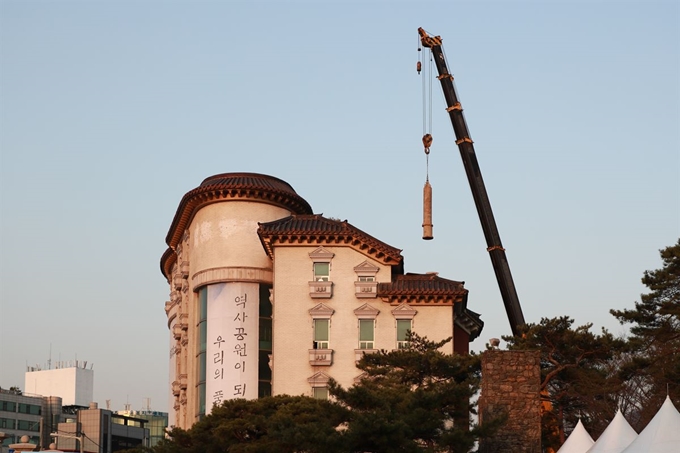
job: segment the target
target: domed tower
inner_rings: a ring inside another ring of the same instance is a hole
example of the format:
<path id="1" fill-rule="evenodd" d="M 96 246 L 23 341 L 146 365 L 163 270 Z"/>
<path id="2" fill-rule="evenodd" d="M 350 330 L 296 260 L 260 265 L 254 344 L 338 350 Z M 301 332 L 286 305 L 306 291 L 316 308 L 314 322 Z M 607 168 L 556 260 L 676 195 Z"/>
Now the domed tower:
<path id="1" fill-rule="evenodd" d="M 166 238 L 168 248 L 161 258 L 160 268 L 170 287 L 170 299 L 165 305 L 170 333 L 170 426 L 188 428 L 202 416 L 210 412 L 213 404 L 232 398 L 257 398 L 271 393 L 271 372 L 267 360 L 271 352 L 271 319 L 272 309 L 269 297 L 273 282 L 273 264 L 262 246 L 257 231 L 259 222 L 270 222 L 293 215 L 312 214 L 311 206 L 286 182 L 270 176 L 251 173 L 226 173 L 207 178 L 196 188 L 185 194 L 179 205 Z"/>

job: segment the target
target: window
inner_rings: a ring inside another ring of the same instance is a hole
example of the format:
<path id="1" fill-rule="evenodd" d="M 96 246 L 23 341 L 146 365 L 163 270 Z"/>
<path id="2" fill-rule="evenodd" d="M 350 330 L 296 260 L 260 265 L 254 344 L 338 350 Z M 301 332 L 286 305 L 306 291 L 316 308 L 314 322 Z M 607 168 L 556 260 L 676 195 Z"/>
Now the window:
<path id="1" fill-rule="evenodd" d="M 259 346 L 260 350 L 272 351 L 272 319 L 268 318 L 260 317 L 259 322 Z"/>
<path id="2" fill-rule="evenodd" d="M 322 303 L 309 310 L 312 320 L 311 326 L 313 331 L 312 334 L 313 336 L 312 349 L 309 349 L 309 358 L 311 366 L 330 366 L 332 363 L 333 351 L 330 347 L 329 339 L 330 335 L 330 320 L 334 312 L 333 309 L 323 304 Z"/>
<path id="3" fill-rule="evenodd" d="M 40 415 L 41 413 L 41 407 L 39 406 L 28 404 L 23 403 L 19 403 L 19 405 L 18 412 L 27 414 Z"/>
<path id="4" fill-rule="evenodd" d="M 366 260 L 353 268 L 357 276 L 357 280 L 354 282 L 355 290 L 355 296 L 358 298 L 373 298 L 377 297 L 377 288 L 378 284 L 376 279 L 376 275 L 380 269 L 375 265 Z"/>
<path id="5" fill-rule="evenodd" d="M 326 400 L 329 398 L 328 385 L 330 378 L 326 373 L 322 372 L 318 372 L 312 376 L 307 379 L 311 387 L 312 393 L 312 397 L 316 399 L 321 399 Z"/>
<path id="6" fill-rule="evenodd" d="M 328 390 L 328 388 L 324 387 L 313 387 L 313 393 L 312 395 L 314 399 L 316 399 L 327 400 L 329 395 Z"/>
<path id="7" fill-rule="evenodd" d="M 314 349 L 329 349 L 329 319 L 314 319 Z"/>
<path id="8" fill-rule="evenodd" d="M 198 325 L 198 346 L 197 350 L 198 372 L 198 379 L 197 388 L 199 397 L 198 400 L 198 410 L 199 416 L 205 415 L 206 409 L 206 370 L 207 318 L 207 309 L 208 287 L 206 286 L 199 289 L 198 300 L 198 310 L 199 314 Z"/>
<path id="9" fill-rule="evenodd" d="M 30 431 L 34 431 L 36 432 L 40 431 L 40 421 L 18 420 L 17 427 L 18 430 Z"/>
<path id="10" fill-rule="evenodd" d="M 333 284 L 330 278 L 330 272 L 331 264 L 334 254 L 323 247 L 319 247 L 309 253 L 312 264 L 312 279 L 309 283 L 309 294 L 312 299 L 325 298 L 332 298 L 332 293 Z"/>
<path id="11" fill-rule="evenodd" d="M 15 412 L 16 412 L 16 404 L 15 402 L 5 401 L 0 401 L 0 411 Z"/>
<path id="12" fill-rule="evenodd" d="M 326 262 L 313 262 L 314 276 L 314 281 L 329 281 L 329 277 L 330 263 Z"/>
<path id="13" fill-rule="evenodd" d="M 374 319 L 359 319 L 359 349 L 374 349 Z"/>
<path id="14" fill-rule="evenodd" d="M 397 319 L 397 349 L 403 349 L 408 348 L 409 344 L 407 340 L 407 335 L 411 328 L 411 320 Z"/>
<path id="15" fill-rule="evenodd" d="M 15 429 L 16 423 L 14 419 L 12 419 L 0 418 L 0 428 L 11 429 Z"/>
<path id="16" fill-rule="evenodd" d="M 358 349 L 355 349 L 355 360 L 358 362 L 364 354 L 376 352 L 375 339 L 376 319 L 380 311 L 368 304 L 365 304 L 354 310 L 354 314 L 358 317 Z"/>
<path id="17" fill-rule="evenodd" d="M 408 303 L 404 302 L 391 311 L 396 320 L 396 337 L 397 349 L 401 349 L 408 348 L 409 344 L 407 337 L 408 332 L 412 330 L 413 324 L 413 319 L 417 313 L 417 310 L 408 305 Z"/>
<path id="18" fill-rule="evenodd" d="M 272 313 L 273 309 L 270 298 L 272 289 L 271 285 L 259 283 L 259 340 L 258 363 L 258 398 L 271 396 L 271 383 L 272 373 L 270 361 L 272 350 Z"/>
<path id="19" fill-rule="evenodd" d="M 323 247 L 319 247 L 308 254 L 313 263 L 313 281 L 317 282 L 322 281 L 326 282 L 330 281 L 330 263 L 335 254 L 333 253 Z"/>

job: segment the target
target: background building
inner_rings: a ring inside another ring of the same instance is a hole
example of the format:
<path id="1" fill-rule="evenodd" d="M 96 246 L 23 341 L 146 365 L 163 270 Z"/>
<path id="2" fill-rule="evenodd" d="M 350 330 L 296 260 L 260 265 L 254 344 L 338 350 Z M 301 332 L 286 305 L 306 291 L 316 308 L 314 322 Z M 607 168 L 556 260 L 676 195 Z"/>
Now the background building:
<path id="1" fill-rule="evenodd" d="M 10 390 L 0 389 L 0 431 L 4 432 L 7 437 L 1 444 L 6 447 L 13 443 L 19 442 L 22 436 L 27 435 L 30 442 L 42 447 L 46 447 L 52 442 L 49 434 L 56 430 L 59 423 L 67 420 L 67 414 L 63 413 L 62 399 L 57 396 L 42 396 L 23 393 L 17 390 Z"/>
<path id="2" fill-rule="evenodd" d="M 405 273 L 402 252 L 347 223 L 313 214 L 310 206 L 290 185 L 274 177 L 249 173 L 228 173 L 208 178 L 182 198 L 165 241 L 169 247 L 161 258 L 161 269 L 170 286 L 170 299 L 165 305 L 170 333 L 170 425 L 187 428 L 226 398 L 253 398 L 273 394 L 304 394 L 322 398 L 327 397 L 326 384 L 331 376 L 344 386 L 352 385 L 360 372 L 355 366 L 360 354 L 406 346 L 406 331 L 412 330 L 435 340 L 454 337 L 446 352 L 468 352 L 468 343 L 480 333 L 483 324 L 477 314 L 467 309 L 468 292 L 461 282 L 440 278 L 436 273 L 422 274 Z"/>
<path id="3" fill-rule="evenodd" d="M 43 397 L 36 395 L 26 395 L 14 390 L 10 390 L 0 389 L 0 431 L 4 432 L 7 437 L 2 443 L 3 447 L 19 442 L 22 436 L 27 435 L 31 443 L 40 444 L 40 434 L 43 421 Z"/>
<path id="4" fill-rule="evenodd" d="M 145 426 L 149 431 L 149 446 L 152 447 L 156 445 L 159 441 L 165 437 L 166 429 L 168 426 L 168 413 L 156 411 L 148 410 L 134 411 L 136 410 L 125 410 L 123 411 L 116 411 L 115 414 L 133 418 L 146 420 Z"/>
<path id="5" fill-rule="evenodd" d="M 124 416 L 105 409 L 99 409 L 97 403 L 92 403 L 88 409 L 80 409 L 74 417 L 58 425 L 56 441 L 58 450 L 79 451 L 80 446 L 78 442 L 83 442 L 83 451 L 87 453 L 110 453 L 139 446 L 149 446 L 149 431 L 145 426 L 147 420 L 141 418 Z"/>
<path id="6" fill-rule="evenodd" d="M 82 362 L 76 361 L 57 362 L 56 367 L 44 370 L 37 367 L 30 367 L 25 374 L 25 383 L 24 390 L 28 393 L 39 395 L 57 395 L 61 397 L 63 406 L 72 406 L 87 407 L 93 399 L 94 377 L 94 372 L 91 365 L 87 370 L 87 361 Z"/>

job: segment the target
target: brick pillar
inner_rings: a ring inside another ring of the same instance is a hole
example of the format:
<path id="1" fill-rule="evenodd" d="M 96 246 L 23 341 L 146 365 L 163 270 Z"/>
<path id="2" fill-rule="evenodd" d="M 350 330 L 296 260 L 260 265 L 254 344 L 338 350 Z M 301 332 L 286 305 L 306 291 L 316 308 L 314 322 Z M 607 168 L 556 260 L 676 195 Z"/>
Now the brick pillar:
<path id="1" fill-rule="evenodd" d="M 503 452 L 524 453 L 541 453 L 540 352 L 536 351 L 511 351 L 489 350 L 482 353 L 482 370 L 481 393 L 479 400 L 479 423 L 483 424 L 485 420 L 507 412 L 507 421 L 493 437 L 480 442 L 479 453 Z"/>

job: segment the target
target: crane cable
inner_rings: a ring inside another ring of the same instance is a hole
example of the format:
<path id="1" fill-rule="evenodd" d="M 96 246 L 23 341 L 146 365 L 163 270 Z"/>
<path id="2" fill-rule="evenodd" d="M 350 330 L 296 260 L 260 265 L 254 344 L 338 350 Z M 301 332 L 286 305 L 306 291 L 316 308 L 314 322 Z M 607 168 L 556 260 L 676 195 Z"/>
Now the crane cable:
<path id="1" fill-rule="evenodd" d="M 432 54 L 429 48 L 427 48 L 427 55 L 428 63 L 425 67 L 424 75 L 422 73 L 422 95 L 423 135 L 422 140 L 426 157 L 426 180 L 429 181 L 429 157 L 430 149 L 433 139 L 431 134 L 432 128 L 432 77 L 433 63 Z M 420 38 L 418 35 L 418 54 L 417 71 L 420 75 L 423 68 L 421 61 L 421 52 L 422 50 Z"/>
<path id="2" fill-rule="evenodd" d="M 422 74 L 423 125 L 423 135 L 422 139 L 426 160 L 426 181 L 423 190 L 423 240 L 429 240 L 433 239 L 432 211 L 432 188 L 429 181 L 429 159 L 430 149 L 433 139 L 431 134 L 432 128 L 432 79 L 433 63 L 432 54 L 429 48 L 427 56 L 429 61 L 424 74 Z M 421 57 L 421 41 L 419 36 L 418 47 L 418 53 L 417 71 L 420 75 L 422 68 Z"/>

